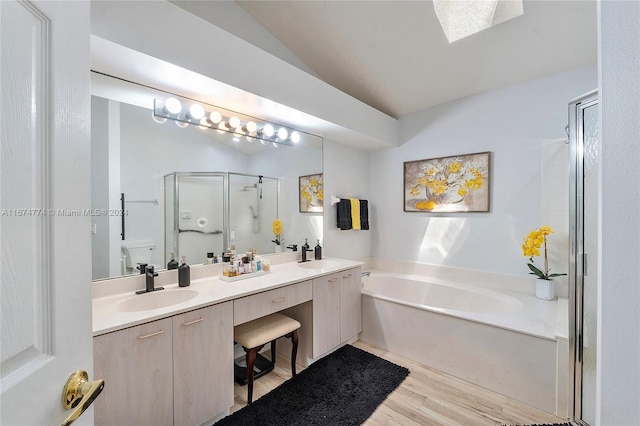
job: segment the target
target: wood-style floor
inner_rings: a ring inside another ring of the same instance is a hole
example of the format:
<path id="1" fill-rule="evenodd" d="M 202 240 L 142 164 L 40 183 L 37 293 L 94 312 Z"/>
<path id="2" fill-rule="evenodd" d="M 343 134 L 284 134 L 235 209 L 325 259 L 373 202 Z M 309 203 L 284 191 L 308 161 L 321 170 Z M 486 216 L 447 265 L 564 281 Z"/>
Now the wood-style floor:
<path id="1" fill-rule="evenodd" d="M 561 423 L 565 420 L 488 390 L 362 342 L 358 341 L 352 345 L 409 369 L 411 373 L 404 381 L 376 410 L 364 424 L 369 426 L 386 425 L 437 425 L 450 426 L 461 425 L 465 426 Z M 254 383 L 254 401 L 291 377 L 288 359 L 278 356 L 276 367 L 272 372 L 262 377 Z M 246 405 L 247 387 L 235 384 L 235 403 L 230 412 L 235 412 Z M 304 368 L 299 365 L 298 372 Z"/>

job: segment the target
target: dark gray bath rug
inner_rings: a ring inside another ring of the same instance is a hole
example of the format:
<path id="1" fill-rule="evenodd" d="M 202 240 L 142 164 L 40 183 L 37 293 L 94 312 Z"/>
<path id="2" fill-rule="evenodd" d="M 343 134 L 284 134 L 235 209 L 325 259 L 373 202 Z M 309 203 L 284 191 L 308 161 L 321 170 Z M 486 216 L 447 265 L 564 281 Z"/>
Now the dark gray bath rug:
<path id="1" fill-rule="evenodd" d="M 540 424 L 522 425 L 523 426 L 575 426 L 574 424 L 570 423 L 566 422 L 568 423 L 550 423 Z M 502 425 L 505 426 L 510 426 L 508 425 Z"/>
<path id="2" fill-rule="evenodd" d="M 216 423 L 217 426 L 234 425 L 268 426 L 305 425 L 361 425 L 373 412 L 377 407 L 403 380 L 409 374 L 409 370 L 360 349 L 347 345 L 317 361 L 294 377 L 240 410 Z"/>

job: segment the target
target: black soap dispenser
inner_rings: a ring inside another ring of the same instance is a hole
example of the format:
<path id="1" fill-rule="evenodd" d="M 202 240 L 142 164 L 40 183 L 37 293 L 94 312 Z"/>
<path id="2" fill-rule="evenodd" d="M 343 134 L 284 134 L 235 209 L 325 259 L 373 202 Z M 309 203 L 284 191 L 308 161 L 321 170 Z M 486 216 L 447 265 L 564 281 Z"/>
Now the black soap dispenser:
<path id="1" fill-rule="evenodd" d="M 178 269 L 179 265 L 179 263 L 175 260 L 174 253 L 171 253 L 171 260 L 168 262 L 167 267 L 168 270 L 177 269 Z"/>
<path id="2" fill-rule="evenodd" d="M 314 249 L 314 252 L 315 260 L 321 260 L 322 258 L 322 249 L 319 243 L 319 240 L 317 240 L 317 244 Z"/>
<path id="3" fill-rule="evenodd" d="M 182 264 L 178 268 L 178 281 L 179 287 L 186 287 L 190 285 L 190 267 L 186 262 L 186 258 L 184 255 L 182 258 Z"/>

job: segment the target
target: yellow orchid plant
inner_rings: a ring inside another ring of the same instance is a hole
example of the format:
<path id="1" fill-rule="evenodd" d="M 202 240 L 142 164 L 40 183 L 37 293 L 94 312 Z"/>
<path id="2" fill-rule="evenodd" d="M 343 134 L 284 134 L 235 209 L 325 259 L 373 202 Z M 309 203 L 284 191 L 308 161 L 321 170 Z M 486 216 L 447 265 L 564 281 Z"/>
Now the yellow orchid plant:
<path id="1" fill-rule="evenodd" d="M 549 280 L 554 277 L 568 275 L 564 273 L 556 273 L 550 274 L 551 269 L 549 268 L 547 250 L 547 236 L 555 232 L 548 226 L 542 226 L 533 230 L 525 238 L 522 247 L 523 255 L 529 258 L 528 266 L 531 271 L 530 274 L 535 275 L 540 279 Z M 543 248 L 544 260 L 543 271 L 534 265 L 534 256 L 540 256 L 541 254 L 540 249 Z"/>
<path id="2" fill-rule="evenodd" d="M 284 239 L 282 236 L 282 222 L 277 218 L 273 221 L 272 226 L 272 231 L 275 236 L 274 240 L 270 240 L 275 244 L 280 245 L 284 244 Z"/>

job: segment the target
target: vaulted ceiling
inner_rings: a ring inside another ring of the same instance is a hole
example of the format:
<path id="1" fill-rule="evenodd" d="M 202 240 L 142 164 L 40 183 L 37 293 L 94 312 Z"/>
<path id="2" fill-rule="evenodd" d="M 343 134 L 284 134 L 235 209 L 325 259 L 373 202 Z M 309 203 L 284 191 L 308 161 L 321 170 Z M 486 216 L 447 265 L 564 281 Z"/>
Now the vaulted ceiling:
<path id="1" fill-rule="evenodd" d="M 324 81 L 383 112 L 395 117 L 465 96 L 590 64 L 596 64 L 596 2 L 584 0 L 574 1 L 549 1 L 533 0 L 524 2 L 524 15 L 450 44 L 438 21 L 431 1 L 240 1 L 236 2 Z"/>

